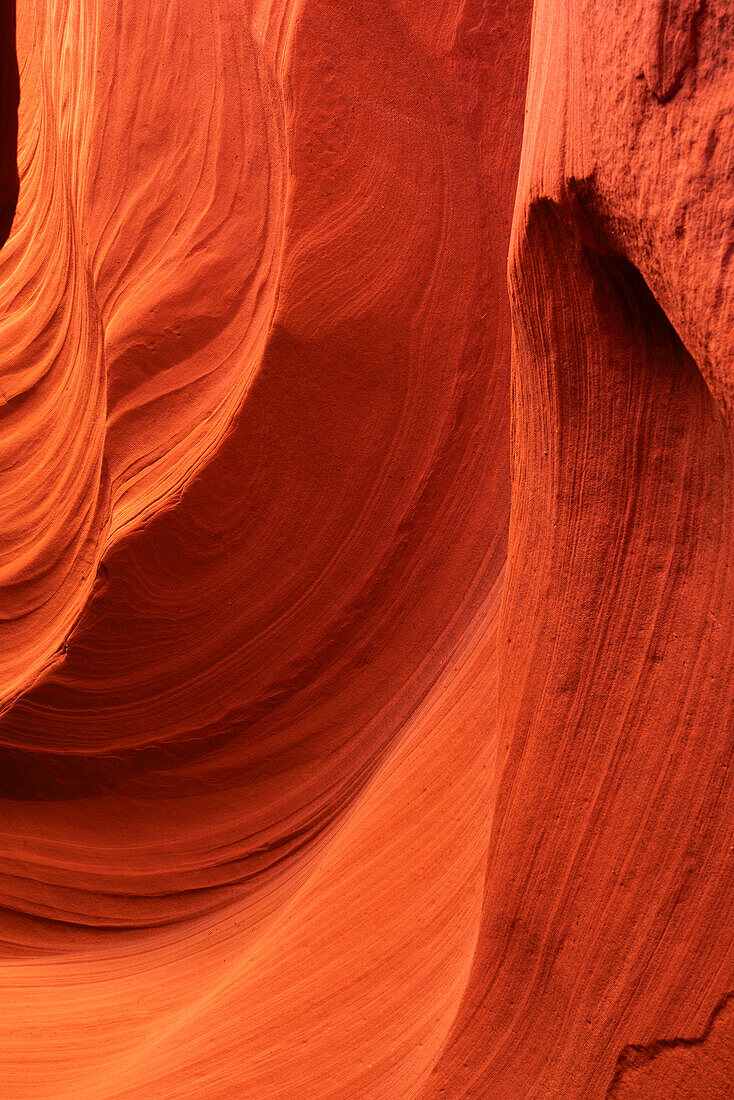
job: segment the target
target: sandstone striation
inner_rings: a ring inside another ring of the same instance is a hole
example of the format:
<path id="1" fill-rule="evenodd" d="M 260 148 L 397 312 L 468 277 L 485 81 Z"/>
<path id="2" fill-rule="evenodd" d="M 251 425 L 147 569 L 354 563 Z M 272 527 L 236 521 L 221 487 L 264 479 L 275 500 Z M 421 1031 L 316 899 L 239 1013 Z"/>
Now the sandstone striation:
<path id="1" fill-rule="evenodd" d="M 734 922 L 734 468 L 734 5 L 726 0 L 502 0 L 20 0 L 2 6 L 0 118 L 0 1094 L 10 1100 L 466 1098 L 494 1100 L 723 1098 L 734 1094 Z"/>

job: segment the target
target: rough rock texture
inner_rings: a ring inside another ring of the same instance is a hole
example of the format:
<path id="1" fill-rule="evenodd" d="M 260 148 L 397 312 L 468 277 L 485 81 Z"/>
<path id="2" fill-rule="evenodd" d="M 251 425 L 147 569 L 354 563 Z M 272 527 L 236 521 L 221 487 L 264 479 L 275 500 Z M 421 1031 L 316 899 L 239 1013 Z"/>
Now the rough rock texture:
<path id="1" fill-rule="evenodd" d="M 734 1094 L 734 775 L 731 771 L 734 701 L 734 373 L 734 5 L 728 0 L 534 0 L 287 0 L 21 0 L 3 5 L 0 98 L 0 499 L 0 1094 L 7 1098 L 337 1100 L 728 1097 Z"/>
<path id="2" fill-rule="evenodd" d="M 481 1097 L 604 1097 L 704 1097 L 734 1094 L 730 1025 L 710 1023 L 715 1008 L 734 987 L 733 739 L 734 689 L 734 555 L 732 459 L 732 337 L 734 333 L 734 6 L 717 0 L 696 11 L 687 4 L 537 1 L 535 5 L 526 126 L 510 257 L 514 331 L 512 519 L 499 639 L 499 782 L 479 943 L 471 984 L 435 1079 L 435 1094 Z M 637 1044 L 654 1053 L 659 1040 L 665 1049 L 646 1066 L 629 1063 L 623 1048 Z"/>

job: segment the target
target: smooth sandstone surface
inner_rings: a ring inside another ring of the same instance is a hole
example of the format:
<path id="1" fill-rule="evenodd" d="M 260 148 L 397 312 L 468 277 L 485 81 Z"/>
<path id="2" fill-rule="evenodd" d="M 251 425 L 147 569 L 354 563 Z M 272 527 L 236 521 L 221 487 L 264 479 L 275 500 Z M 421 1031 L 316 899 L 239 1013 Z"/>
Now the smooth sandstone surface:
<path id="1" fill-rule="evenodd" d="M 0 19 L 0 1096 L 14 1100 L 450 1099 L 704 1100 L 734 1096 L 734 454 L 734 4 L 723 0 L 212 0 L 6 0 Z"/>

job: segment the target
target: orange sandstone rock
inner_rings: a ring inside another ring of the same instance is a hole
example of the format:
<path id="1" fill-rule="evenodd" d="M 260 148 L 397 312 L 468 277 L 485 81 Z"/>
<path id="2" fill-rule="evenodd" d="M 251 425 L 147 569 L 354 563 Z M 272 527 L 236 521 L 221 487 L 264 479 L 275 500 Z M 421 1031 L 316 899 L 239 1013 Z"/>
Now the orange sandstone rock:
<path id="1" fill-rule="evenodd" d="M 519 0 L 354 0 L 19 0 L 2 8 L 0 118 L 0 1094 L 18 1100 L 430 1099 L 551 1100 L 710 1098 L 734 1095 L 732 1040 L 734 569 L 732 438 L 734 7 L 726 0 Z"/>

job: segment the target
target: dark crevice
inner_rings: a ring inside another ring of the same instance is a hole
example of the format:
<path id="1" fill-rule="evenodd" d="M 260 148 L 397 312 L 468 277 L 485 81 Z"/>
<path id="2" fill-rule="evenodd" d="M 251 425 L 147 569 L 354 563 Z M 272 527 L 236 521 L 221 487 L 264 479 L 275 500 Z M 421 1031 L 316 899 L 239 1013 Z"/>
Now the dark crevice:
<path id="1" fill-rule="evenodd" d="M 0 247 L 4 244 L 9 236 L 15 214 L 19 190 L 19 179 L 17 159 L 19 88 L 19 73 L 16 46 L 16 9 L 15 0 L 4 0 L 0 4 L 0 217 Z"/>

